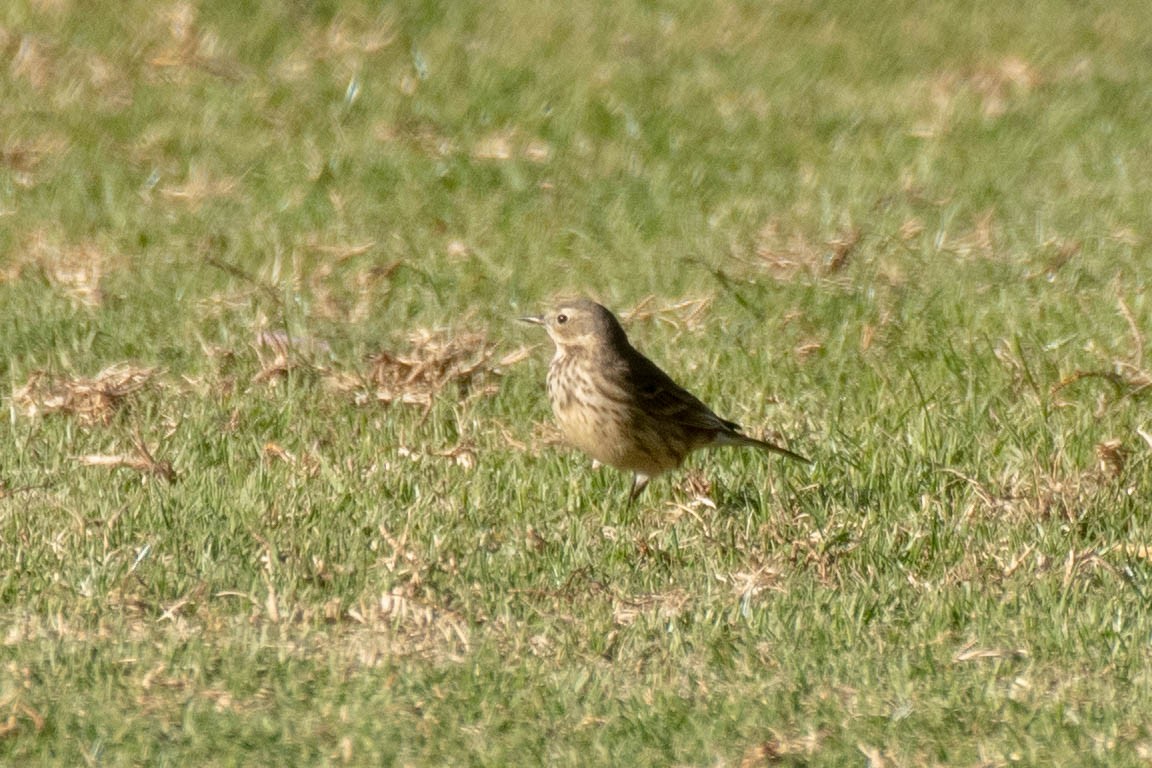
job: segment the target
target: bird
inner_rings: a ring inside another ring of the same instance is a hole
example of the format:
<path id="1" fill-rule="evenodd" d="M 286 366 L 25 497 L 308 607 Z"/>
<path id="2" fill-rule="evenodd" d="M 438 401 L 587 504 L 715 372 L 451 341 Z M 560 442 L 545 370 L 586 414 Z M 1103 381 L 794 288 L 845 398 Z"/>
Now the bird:
<path id="1" fill-rule="evenodd" d="M 652 478 L 679 468 L 687 456 L 697 449 L 726 446 L 749 446 L 808 464 L 811 460 L 784 447 L 742 434 L 740 424 L 720 417 L 634 347 L 611 310 L 585 297 L 560 301 L 542 315 L 519 318 L 524 322 L 543 326 L 556 348 L 547 373 L 547 392 L 553 414 L 565 440 L 600 463 L 634 473 L 628 500 L 629 508 Z"/>

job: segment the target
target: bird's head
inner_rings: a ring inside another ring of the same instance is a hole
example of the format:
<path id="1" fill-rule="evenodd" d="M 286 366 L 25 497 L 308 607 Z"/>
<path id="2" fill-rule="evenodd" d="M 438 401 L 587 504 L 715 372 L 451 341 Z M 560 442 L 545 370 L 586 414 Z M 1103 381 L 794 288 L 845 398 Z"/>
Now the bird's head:
<path id="1" fill-rule="evenodd" d="M 627 344 L 626 335 L 614 315 L 605 307 L 588 299 L 580 299 L 561 301 L 542 315 L 519 318 L 524 322 L 542 325 L 559 349 L 587 348 L 595 349 L 605 345 Z"/>

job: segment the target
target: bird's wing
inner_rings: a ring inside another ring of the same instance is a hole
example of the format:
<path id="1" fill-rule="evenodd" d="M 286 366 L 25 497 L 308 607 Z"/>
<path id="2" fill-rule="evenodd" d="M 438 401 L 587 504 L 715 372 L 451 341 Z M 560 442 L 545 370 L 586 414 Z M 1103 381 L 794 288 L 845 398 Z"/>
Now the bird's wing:
<path id="1" fill-rule="evenodd" d="M 721 418 L 696 397 L 678 385 L 658 366 L 637 352 L 629 366 L 628 375 L 634 389 L 644 404 L 645 410 L 656 417 L 670 420 L 688 427 L 705 430 L 735 431 L 739 429 L 739 425 Z"/>

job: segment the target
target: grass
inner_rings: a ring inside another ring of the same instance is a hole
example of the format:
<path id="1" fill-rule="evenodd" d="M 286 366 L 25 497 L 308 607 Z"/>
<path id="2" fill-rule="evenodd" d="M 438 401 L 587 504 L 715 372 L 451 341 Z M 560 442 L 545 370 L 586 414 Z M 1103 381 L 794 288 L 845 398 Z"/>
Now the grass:
<path id="1" fill-rule="evenodd" d="M 41 0 L 0 10 L 0 387 L 7 413 L 0 462 L 0 764 L 805 765 L 1146 765 L 1152 753 L 1150 445 L 1146 414 L 1150 168 L 1148 14 L 1141 3 L 710 3 L 124 3 L 114 10 Z M 542 386 L 550 350 L 539 332 L 511 320 L 572 290 L 594 295 L 622 313 L 634 342 L 722 413 L 814 457 L 810 469 L 738 451 L 700 455 L 625 511 L 629 479 L 556 445 Z"/>

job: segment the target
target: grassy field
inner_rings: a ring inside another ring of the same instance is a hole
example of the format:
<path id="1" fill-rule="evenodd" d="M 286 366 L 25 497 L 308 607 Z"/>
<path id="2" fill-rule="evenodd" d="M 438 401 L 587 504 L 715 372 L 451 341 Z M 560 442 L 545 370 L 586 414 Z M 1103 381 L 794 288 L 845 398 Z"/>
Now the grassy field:
<path id="1" fill-rule="evenodd" d="M 0 10 L 0 710 L 0 765 L 258 765 L 1137 766 L 1152 763 L 1152 425 L 1148 416 L 1152 183 L 1152 19 L 1144 0 L 1109 2 L 591 2 L 123 2 L 17 0 Z M 570 292 L 591 294 L 618 311 L 636 344 L 723 414 L 814 458 L 810 468 L 739 450 L 699 455 L 625 510 L 629 479 L 559 445 L 542 387 L 551 348 L 541 331 L 513 321 Z"/>

